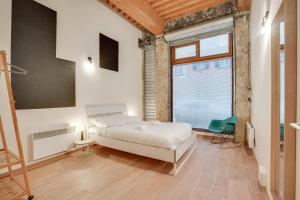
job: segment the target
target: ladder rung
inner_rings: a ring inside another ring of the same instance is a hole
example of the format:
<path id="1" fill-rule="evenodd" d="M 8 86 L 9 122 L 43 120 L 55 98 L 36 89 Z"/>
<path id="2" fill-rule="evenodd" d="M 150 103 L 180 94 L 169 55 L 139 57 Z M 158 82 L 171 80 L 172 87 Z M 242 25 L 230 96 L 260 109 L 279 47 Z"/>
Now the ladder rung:
<path id="1" fill-rule="evenodd" d="M 23 196 L 26 195 L 26 191 L 24 187 L 23 187 L 17 182 L 16 181 L 13 177 L 8 176 L 8 177 L 1 179 L 0 184 L 0 189 L 1 199 L 18 199 Z"/>
<path id="2" fill-rule="evenodd" d="M 17 157 L 10 153 L 8 152 L 7 154 L 2 148 L 0 151 L 0 169 L 7 168 L 7 167 L 15 165 L 20 164 L 20 160 Z"/>

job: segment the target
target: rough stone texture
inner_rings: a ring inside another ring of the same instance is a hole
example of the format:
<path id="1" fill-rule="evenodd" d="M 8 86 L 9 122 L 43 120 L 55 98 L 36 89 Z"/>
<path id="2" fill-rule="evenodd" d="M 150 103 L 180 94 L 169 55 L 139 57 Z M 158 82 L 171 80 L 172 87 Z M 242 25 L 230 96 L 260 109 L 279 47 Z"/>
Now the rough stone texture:
<path id="1" fill-rule="evenodd" d="M 250 50 L 249 23 L 249 16 L 244 17 L 236 17 L 234 21 L 235 25 L 234 42 L 235 55 L 234 66 L 235 81 L 234 82 L 234 114 L 238 117 L 239 121 L 236 128 L 236 137 L 237 141 L 242 142 L 245 140 L 245 122 L 250 119 L 251 109 L 251 105 L 248 99 L 250 98 L 249 55 Z M 163 121 L 171 121 L 171 108 L 170 103 L 171 95 L 170 74 L 169 47 L 163 38 L 156 38 L 156 86 L 156 105 L 157 119 Z M 169 30 L 176 30 L 180 24 L 181 28 L 200 22 L 189 22 L 187 19 L 186 25 L 181 22 L 176 25 L 175 21 L 173 25 L 169 25 Z M 238 12 L 236 16 L 239 16 Z"/>
<path id="2" fill-rule="evenodd" d="M 185 16 L 175 20 L 172 20 L 166 23 L 165 28 L 165 32 L 168 32 L 176 30 L 200 23 L 208 20 L 229 15 L 234 13 L 235 9 L 234 5 L 232 3 L 229 3 L 222 5 L 202 11 L 196 12 L 192 14 Z"/>
<path id="3" fill-rule="evenodd" d="M 169 46 L 165 41 L 163 37 L 160 37 L 156 39 L 156 47 L 155 51 L 156 55 L 156 114 L 157 120 L 164 121 L 170 121 L 170 95 L 171 91 L 170 86 L 170 75 Z"/>
<path id="4" fill-rule="evenodd" d="M 234 106 L 236 116 L 237 116 L 239 121 L 236 128 L 236 137 L 237 141 L 242 142 L 245 140 L 246 127 L 245 126 L 246 121 L 249 121 L 251 116 L 251 104 L 249 100 L 250 96 L 250 80 L 249 73 L 250 75 L 249 58 L 249 50 L 250 45 L 249 30 L 249 15 L 244 17 L 240 17 L 235 19 L 234 24 L 235 22 L 235 100 L 234 98 L 235 108 Z"/>

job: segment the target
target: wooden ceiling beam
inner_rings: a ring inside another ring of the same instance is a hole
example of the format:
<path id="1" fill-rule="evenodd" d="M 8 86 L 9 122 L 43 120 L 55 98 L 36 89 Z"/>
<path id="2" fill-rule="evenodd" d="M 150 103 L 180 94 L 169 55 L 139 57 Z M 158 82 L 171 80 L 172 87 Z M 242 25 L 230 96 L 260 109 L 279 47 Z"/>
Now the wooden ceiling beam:
<path id="1" fill-rule="evenodd" d="M 125 0 L 127 1 L 121 0 L 106 0 L 105 2 L 107 2 L 113 5 L 131 18 L 146 29 L 152 33 L 156 35 L 163 33 L 165 24 L 165 22 L 163 18 L 155 12 L 155 11 L 149 4 L 149 3 L 144 0 Z M 102 0 L 98 1 L 102 2 L 104 1 Z"/>
<path id="2" fill-rule="evenodd" d="M 166 4 L 171 2 L 175 0 L 156 0 L 158 1 L 154 1 L 150 3 L 151 7 L 155 8 Z"/>
<path id="3" fill-rule="evenodd" d="M 242 12 L 243 11 L 247 11 L 251 9 L 251 6 L 252 0 L 236 0 L 236 3 L 238 11 Z"/>
<path id="4" fill-rule="evenodd" d="M 156 12 L 161 13 L 164 11 L 165 11 L 179 7 L 183 7 L 187 4 L 198 2 L 200 1 L 198 0 L 191 0 L 187 2 L 186 0 L 174 0 L 170 2 L 168 2 L 158 7 L 154 8 Z"/>
<path id="5" fill-rule="evenodd" d="M 148 3 L 151 3 L 156 1 L 158 0 L 147 0 Z"/>
<path id="6" fill-rule="evenodd" d="M 183 10 L 190 7 L 203 5 L 204 6 L 203 4 L 207 4 L 207 2 L 203 2 L 201 3 L 197 0 L 192 0 L 188 2 L 180 5 L 174 6 L 170 8 L 165 9 L 157 12 L 162 16 L 173 13 Z M 208 1 L 213 1 L 211 0 L 210 0 Z M 192 14 L 190 13 L 189 13 L 187 14 Z"/>
<path id="7" fill-rule="evenodd" d="M 162 14 L 162 17 L 166 20 L 171 20 L 185 15 L 190 14 L 197 11 L 203 10 L 214 7 L 224 4 L 228 2 L 228 0 L 208 0 L 201 3 L 200 2 L 196 3 L 193 4 L 184 8 L 179 8 L 179 9 L 175 11 L 170 13 Z"/>

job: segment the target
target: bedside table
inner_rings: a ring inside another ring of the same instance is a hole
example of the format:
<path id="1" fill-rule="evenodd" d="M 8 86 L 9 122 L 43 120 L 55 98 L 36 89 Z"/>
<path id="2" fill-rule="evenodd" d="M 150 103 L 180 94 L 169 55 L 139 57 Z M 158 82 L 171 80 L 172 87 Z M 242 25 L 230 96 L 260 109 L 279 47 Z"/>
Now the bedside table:
<path id="1" fill-rule="evenodd" d="M 79 140 L 77 140 L 73 142 L 75 146 L 75 148 L 78 148 L 84 146 L 82 147 L 86 147 L 87 152 L 89 152 L 89 147 L 94 141 L 94 139 L 90 138 L 89 139 Z"/>

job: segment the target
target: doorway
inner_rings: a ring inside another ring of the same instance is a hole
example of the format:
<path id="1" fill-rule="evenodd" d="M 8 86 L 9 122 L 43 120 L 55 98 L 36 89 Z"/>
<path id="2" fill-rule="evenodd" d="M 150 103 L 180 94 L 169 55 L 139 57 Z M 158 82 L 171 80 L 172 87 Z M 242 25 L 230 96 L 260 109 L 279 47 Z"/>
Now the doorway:
<path id="1" fill-rule="evenodd" d="M 274 199 L 283 200 L 295 200 L 295 170 L 296 160 L 295 156 L 296 152 L 295 139 L 295 130 L 290 127 L 290 123 L 295 122 L 296 118 L 296 101 L 297 73 L 296 44 L 296 17 L 295 19 L 296 14 L 293 6 L 296 7 L 296 0 L 288 0 L 289 2 L 282 3 L 272 23 L 271 43 L 272 81 L 272 111 L 271 134 L 271 190 Z"/>

